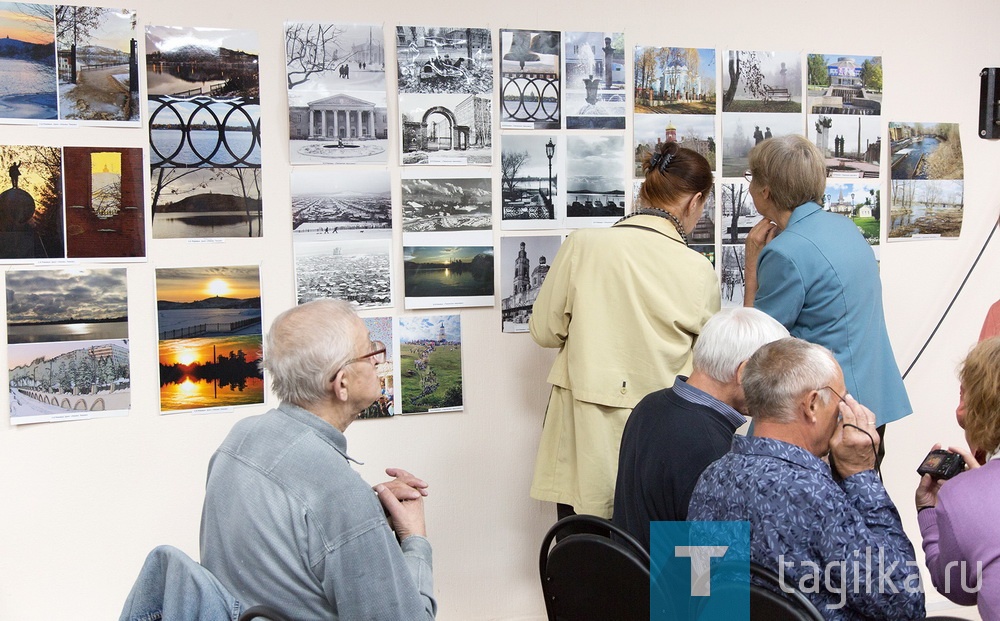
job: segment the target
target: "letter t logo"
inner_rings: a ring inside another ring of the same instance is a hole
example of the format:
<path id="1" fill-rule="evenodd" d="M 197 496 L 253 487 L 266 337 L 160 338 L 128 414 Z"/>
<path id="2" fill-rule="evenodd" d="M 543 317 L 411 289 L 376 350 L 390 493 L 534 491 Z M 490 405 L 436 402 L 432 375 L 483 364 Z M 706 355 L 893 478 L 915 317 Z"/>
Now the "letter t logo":
<path id="1" fill-rule="evenodd" d="M 708 597 L 711 593 L 711 572 L 710 568 L 711 558 L 723 557 L 728 549 L 728 546 L 675 546 L 675 554 L 679 557 L 686 557 L 691 558 L 691 596 Z M 700 580 L 699 567 L 704 568 L 705 580 Z"/>

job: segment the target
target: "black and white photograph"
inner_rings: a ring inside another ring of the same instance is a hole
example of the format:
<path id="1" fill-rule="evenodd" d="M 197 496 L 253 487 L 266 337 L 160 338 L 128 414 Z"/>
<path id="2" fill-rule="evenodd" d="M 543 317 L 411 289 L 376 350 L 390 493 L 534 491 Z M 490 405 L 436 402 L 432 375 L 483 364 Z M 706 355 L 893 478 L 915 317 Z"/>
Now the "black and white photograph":
<path id="1" fill-rule="evenodd" d="M 501 137 L 501 182 L 502 200 L 501 205 L 502 229 L 553 228 L 557 226 L 556 204 L 561 212 L 565 201 L 560 199 L 559 177 L 562 153 L 560 136 L 530 133 L 507 133 Z"/>
<path id="2" fill-rule="evenodd" d="M 809 112 L 813 114 L 834 115 L 880 115 L 883 89 L 883 73 L 881 56 L 822 54 L 807 54 L 807 102 Z"/>
<path id="3" fill-rule="evenodd" d="M 564 105 L 567 129 L 625 129 L 626 86 L 624 34 L 620 32 L 566 32 L 563 37 L 565 66 L 564 85 Z"/>
<path id="4" fill-rule="evenodd" d="M 509 30 L 501 29 L 500 34 L 501 71 L 500 100 L 500 127 L 507 129 L 560 129 L 562 108 L 560 78 L 561 60 L 561 33 L 556 31 Z"/>
<path id="5" fill-rule="evenodd" d="M 400 94 L 399 100 L 402 134 L 401 147 L 402 151 L 401 160 L 404 165 L 420 164 L 443 165 L 490 165 L 492 161 L 492 98 L 490 94 Z"/>
<path id="6" fill-rule="evenodd" d="M 420 93 L 429 94 L 442 93 L 491 95 L 494 83 L 492 38 L 489 28 L 469 28 L 410 26 L 399 25 L 395 27 L 399 93 Z"/>
<path id="7" fill-rule="evenodd" d="M 612 223 L 625 214 L 626 164 L 624 141 L 623 136 L 583 135 L 572 135 L 566 137 L 566 173 L 567 179 L 566 204 L 567 226 L 575 227 L 586 226 L 601 226 Z"/>
<path id="8" fill-rule="evenodd" d="M 501 270 L 501 283 L 500 287 L 501 305 L 502 331 L 510 333 L 525 333 L 529 331 L 528 323 L 534 302 L 551 264 L 562 242 L 562 235 L 548 236 L 506 236 L 501 238 L 500 252 Z"/>
<path id="9" fill-rule="evenodd" d="M 291 181 L 293 242 L 331 241 L 338 238 L 360 238 L 378 232 L 388 232 L 391 236 L 392 212 L 389 171 L 383 168 L 371 170 L 363 169 L 354 170 L 351 174 L 330 174 L 329 170 L 299 167 L 292 170 Z"/>
<path id="10" fill-rule="evenodd" d="M 803 135 L 803 117 L 799 114 L 727 113 L 722 116 L 722 133 L 723 158 L 722 165 L 723 177 L 742 178 L 748 167 L 748 154 L 752 148 L 764 140 L 772 137 L 795 134 Z"/>
<path id="11" fill-rule="evenodd" d="M 808 138 L 817 146 L 824 155 L 828 176 L 834 178 L 870 178 L 875 179 L 879 177 L 881 154 L 881 117 L 875 116 L 843 115 L 818 115 L 808 115 L 807 130 Z"/>
<path id="12" fill-rule="evenodd" d="M 257 34 L 253 31 L 210 28 L 146 26 L 147 101 L 150 131 L 150 163 L 153 168 L 164 167 L 260 167 L 260 117 Z"/>
<path id="13" fill-rule="evenodd" d="M 737 50 L 728 50 L 724 58 L 726 63 L 722 70 L 723 81 L 722 112 L 763 113 L 802 113 L 803 91 L 801 74 L 802 70 L 801 55 L 796 52 Z"/>
<path id="14" fill-rule="evenodd" d="M 295 164 L 383 164 L 387 163 L 388 125 L 386 102 L 385 49 L 382 26 L 378 24 L 287 22 L 285 26 L 285 52 L 290 134 L 290 163 Z"/>
<path id="15" fill-rule="evenodd" d="M 432 178 L 422 177 L 402 178 L 402 228 L 405 233 L 472 231 L 490 230 L 492 225 L 492 181 L 489 176 Z"/>
<path id="16" fill-rule="evenodd" d="M 151 169 L 150 182 L 153 239 L 184 238 L 262 237 L 261 168 L 190 168 L 160 167 Z"/>
<path id="17" fill-rule="evenodd" d="M 723 244 L 722 248 L 720 277 L 721 297 L 722 308 L 733 307 L 740 307 L 744 306 L 745 288 L 745 245 L 741 244 L 735 245 Z"/>
<path id="18" fill-rule="evenodd" d="M 141 122 L 139 91 L 139 58 L 137 40 L 137 14 L 134 10 L 81 6 L 56 5 L 55 9 L 57 46 L 59 73 L 59 119 L 76 121 L 84 125 L 138 126 Z"/>
<path id="19" fill-rule="evenodd" d="M 295 243 L 294 247 L 297 294 L 298 303 L 304 303 L 315 299 L 331 297 L 345 300 L 359 308 L 375 308 L 392 306 L 391 266 L 392 252 L 391 231 L 378 231 L 369 239 L 332 239 L 328 241 Z"/>
<path id="20" fill-rule="evenodd" d="M 722 190 L 721 225 L 721 244 L 744 244 L 750 229 L 763 218 L 757 211 L 749 191 L 749 185 L 746 181 L 738 182 L 727 180 L 721 184 Z"/>
<path id="21" fill-rule="evenodd" d="M 636 178 L 645 177 L 642 168 L 643 160 L 663 142 L 676 142 L 679 146 L 696 151 L 707 159 L 713 171 L 716 171 L 716 161 L 717 145 L 715 137 L 715 116 L 702 115 L 637 114 L 633 118 L 633 130 L 635 149 L 635 164 L 633 173 Z"/>
<path id="22" fill-rule="evenodd" d="M 405 303 L 405 309 L 487 306 L 494 306 L 494 249 L 492 245 L 453 245 L 422 243 L 428 235 L 413 234 L 404 237 L 403 255 Z M 466 236 L 470 240 L 489 243 L 493 235 Z"/>
<path id="23" fill-rule="evenodd" d="M 636 46 L 634 50 L 634 109 L 637 114 L 689 114 L 712 115 L 716 114 L 716 50 L 711 48 L 664 47 Z"/>

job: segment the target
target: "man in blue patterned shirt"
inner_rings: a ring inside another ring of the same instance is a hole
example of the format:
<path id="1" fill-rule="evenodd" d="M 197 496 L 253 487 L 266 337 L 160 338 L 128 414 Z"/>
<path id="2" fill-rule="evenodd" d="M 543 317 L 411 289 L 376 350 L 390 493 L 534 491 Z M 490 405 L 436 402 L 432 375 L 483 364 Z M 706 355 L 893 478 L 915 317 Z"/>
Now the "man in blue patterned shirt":
<path id="1" fill-rule="evenodd" d="M 748 520 L 751 524 L 750 559 L 779 573 L 787 585 L 804 593 L 827 619 L 923 619 L 924 598 L 912 544 L 903 531 L 899 515 L 874 469 L 878 438 L 874 414 L 848 394 L 840 367 L 827 349 L 792 337 L 765 345 L 748 360 L 742 378 L 747 408 L 755 423 L 754 437 L 735 437 L 732 451 L 706 469 L 693 492 L 687 519 L 694 521 Z M 834 481 L 829 465 L 821 459 L 831 453 L 842 482 Z"/>

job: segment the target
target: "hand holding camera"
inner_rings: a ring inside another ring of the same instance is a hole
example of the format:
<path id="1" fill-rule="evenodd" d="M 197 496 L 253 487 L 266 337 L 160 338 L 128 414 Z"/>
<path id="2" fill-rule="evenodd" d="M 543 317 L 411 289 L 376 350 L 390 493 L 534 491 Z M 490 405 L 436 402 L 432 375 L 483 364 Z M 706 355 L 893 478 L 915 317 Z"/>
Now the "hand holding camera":
<path id="1" fill-rule="evenodd" d="M 952 447 L 947 450 L 941 449 L 941 444 L 935 444 L 916 471 L 922 476 L 915 495 L 915 502 L 918 512 L 924 509 L 936 507 L 937 501 L 937 494 L 941 487 L 947 480 L 968 469 L 978 468 L 980 465 L 968 451 Z"/>

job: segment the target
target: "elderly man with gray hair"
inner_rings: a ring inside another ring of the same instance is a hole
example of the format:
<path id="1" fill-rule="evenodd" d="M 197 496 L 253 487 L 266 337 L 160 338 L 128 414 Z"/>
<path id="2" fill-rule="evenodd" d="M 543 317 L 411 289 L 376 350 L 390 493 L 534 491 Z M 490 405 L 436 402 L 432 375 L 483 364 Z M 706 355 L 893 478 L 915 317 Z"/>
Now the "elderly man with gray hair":
<path id="1" fill-rule="evenodd" d="M 899 516 L 874 468 L 878 440 L 873 413 L 847 393 L 843 373 L 828 349 L 794 338 L 786 338 L 761 347 L 748 361 L 741 376 L 747 408 L 754 421 L 754 437 L 735 437 L 732 451 L 708 467 L 701 476 L 692 495 L 687 519 L 694 521 L 749 521 L 751 528 L 750 559 L 779 573 L 789 587 L 801 590 L 827 619 L 924 619 L 924 597 L 912 545 L 903 531 Z M 822 459 L 830 454 L 842 481 L 834 481 L 829 465 Z"/>
<path id="2" fill-rule="evenodd" d="M 745 404 L 739 376 L 743 364 L 761 345 L 788 336 L 788 332 L 780 323 L 761 311 L 750 308 L 728 308 L 719 312 L 707 321 L 693 348 L 693 370 L 690 377 L 677 376 L 673 386 L 647 395 L 633 410 L 624 429 L 620 450 L 613 514 L 613 522 L 631 534 L 649 550 L 650 522 L 659 520 L 682 521 L 686 519 L 690 497 L 699 476 L 705 467 L 729 451 L 734 433 L 745 421 Z"/>
<path id="3" fill-rule="evenodd" d="M 201 528 L 201 561 L 245 608 L 265 603 L 297 621 L 351 619 L 397 621 L 435 618 L 436 604 L 433 593 L 430 545 L 425 535 L 423 496 L 427 484 L 404 471 L 390 468 L 385 471 L 396 479 L 370 488 L 351 467 L 344 432 L 349 424 L 381 395 L 376 365 L 385 361 L 385 345 L 371 340 L 366 326 L 346 302 L 324 298 L 287 310 L 276 318 L 266 338 L 263 365 L 281 405 L 267 413 L 238 421 L 210 461 Z"/>

